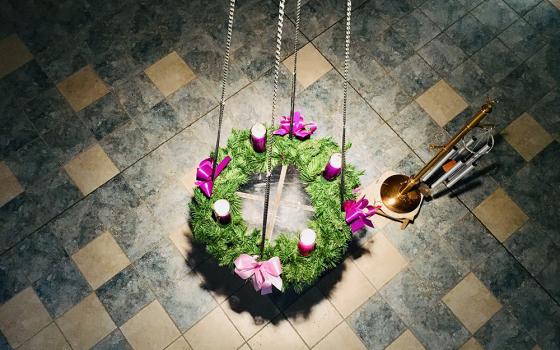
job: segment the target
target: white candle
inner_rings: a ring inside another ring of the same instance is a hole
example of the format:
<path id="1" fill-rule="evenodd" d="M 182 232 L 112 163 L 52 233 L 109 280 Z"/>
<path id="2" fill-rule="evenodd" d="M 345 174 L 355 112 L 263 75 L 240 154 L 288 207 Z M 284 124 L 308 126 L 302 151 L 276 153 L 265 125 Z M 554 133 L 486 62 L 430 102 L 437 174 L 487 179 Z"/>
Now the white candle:
<path id="1" fill-rule="evenodd" d="M 323 175 L 324 176 L 326 180 L 330 181 L 337 177 L 340 174 L 342 166 L 342 157 L 340 153 L 336 153 L 332 154 L 324 170 Z"/>
<path id="2" fill-rule="evenodd" d="M 219 223 L 226 224 L 230 222 L 231 221 L 230 208 L 230 204 L 228 201 L 224 199 L 220 199 L 215 202 L 213 206 L 214 214 L 216 219 Z"/>
<path id="3" fill-rule="evenodd" d="M 300 254 L 304 256 L 308 256 L 315 248 L 316 234 L 312 229 L 304 229 L 300 234 L 300 238 L 298 244 L 298 248 L 300 252 Z"/>
<path id="4" fill-rule="evenodd" d="M 251 140 L 253 147 L 256 152 L 261 153 L 265 151 L 266 147 L 266 129 L 264 125 L 259 123 L 256 123 L 251 129 Z"/>

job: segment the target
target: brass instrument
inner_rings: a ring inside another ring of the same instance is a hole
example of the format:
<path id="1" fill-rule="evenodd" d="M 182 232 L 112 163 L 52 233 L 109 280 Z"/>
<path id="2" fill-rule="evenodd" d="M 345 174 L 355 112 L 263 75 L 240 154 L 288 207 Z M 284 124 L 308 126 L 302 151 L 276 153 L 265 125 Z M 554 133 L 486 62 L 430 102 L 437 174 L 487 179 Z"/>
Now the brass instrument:
<path id="1" fill-rule="evenodd" d="M 492 100 L 484 104 L 480 109 L 465 125 L 459 132 L 457 132 L 447 144 L 440 148 L 439 152 L 413 177 L 400 174 L 389 176 L 382 184 L 380 190 L 381 199 L 384 205 L 392 211 L 399 213 L 408 213 L 413 211 L 420 205 L 422 198 L 422 191 L 419 187 L 422 177 L 444 158 L 465 135 L 474 128 L 489 114 L 497 101 Z"/>

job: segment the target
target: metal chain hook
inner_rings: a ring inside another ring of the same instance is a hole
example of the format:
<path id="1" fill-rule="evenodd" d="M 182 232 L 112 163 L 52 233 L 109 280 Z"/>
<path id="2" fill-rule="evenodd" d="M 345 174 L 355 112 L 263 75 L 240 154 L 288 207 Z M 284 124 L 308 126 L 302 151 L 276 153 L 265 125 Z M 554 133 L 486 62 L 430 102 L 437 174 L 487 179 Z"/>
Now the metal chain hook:
<path id="1" fill-rule="evenodd" d="M 345 54 L 344 58 L 343 85 L 343 99 L 342 122 L 342 127 L 341 156 L 342 164 L 340 177 L 340 190 L 341 208 L 342 210 L 345 197 L 345 180 L 346 154 L 345 150 L 346 146 L 346 128 L 347 110 L 348 88 L 349 55 L 351 31 L 351 14 L 352 2 L 351 0 L 347 0 L 346 7 L 346 16 L 345 39 Z"/>

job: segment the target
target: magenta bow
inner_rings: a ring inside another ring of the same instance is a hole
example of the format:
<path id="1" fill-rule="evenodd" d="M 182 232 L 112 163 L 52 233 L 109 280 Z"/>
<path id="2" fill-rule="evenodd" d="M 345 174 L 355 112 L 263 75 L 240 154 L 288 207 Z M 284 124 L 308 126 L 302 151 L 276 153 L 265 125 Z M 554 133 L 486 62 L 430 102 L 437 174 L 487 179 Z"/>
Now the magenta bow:
<path id="1" fill-rule="evenodd" d="M 308 137 L 316 131 L 317 127 L 315 122 L 304 123 L 303 118 L 300 113 L 296 111 L 293 118 L 293 124 L 292 135 L 296 136 L 299 139 L 304 139 Z M 290 116 L 282 116 L 280 123 L 280 128 L 274 131 L 273 134 L 282 136 L 286 135 L 290 133 Z"/>
<path id="2" fill-rule="evenodd" d="M 256 258 L 246 254 L 242 254 L 234 261 L 235 267 L 235 273 L 244 280 L 252 277 L 252 281 L 255 291 L 261 291 L 261 295 L 263 295 L 272 293 L 272 286 L 274 286 L 281 291 L 282 287 L 282 280 L 280 276 L 282 272 L 282 268 L 279 257 L 275 257 L 263 262 L 257 262 Z"/>
<path id="3" fill-rule="evenodd" d="M 213 184 L 212 174 L 213 162 L 213 158 L 208 158 L 199 163 L 196 174 L 196 179 L 195 183 L 208 198 L 210 198 L 212 194 Z M 214 180 L 229 163 L 231 159 L 231 156 L 226 156 L 216 167 L 214 178 Z"/>
<path id="4" fill-rule="evenodd" d="M 368 205 L 369 201 L 363 197 L 360 199 L 355 201 L 351 200 L 344 201 L 343 207 L 345 212 L 345 220 L 350 226 L 352 233 L 354 233 L 359 230 L 366 226 L 373 227 L 373 223 L 367 218 L 375 214 L 379 206 Z"/>

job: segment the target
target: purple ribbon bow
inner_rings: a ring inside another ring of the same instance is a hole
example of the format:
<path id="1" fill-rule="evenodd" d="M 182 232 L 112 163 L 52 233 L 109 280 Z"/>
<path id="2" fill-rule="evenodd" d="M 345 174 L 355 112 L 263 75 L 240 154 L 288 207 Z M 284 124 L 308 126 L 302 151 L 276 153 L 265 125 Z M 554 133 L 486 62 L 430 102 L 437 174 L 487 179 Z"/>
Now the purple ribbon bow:
<path id="1" fill-rule="evenodd" d="M 308 137 L 316 131 L 317 127 L 315 122 L 304 123 L 303 117 L 301 116 L 300 112 L 296 111 L 293 118 L 293 124 L 292 135 L 296 136 L 298 139 L 302 140 Z M 280 123 L 280 128 L 274 131 L 273 134 L 276 135 L 284 136 L 290 133 L 290 116 L 282 116 Z"/>
<path id="2" fill-rule="evenodd" d="M 208 158 L 201 161 L 198 168 L 197 168 L 195 185 L 197 185 L 206 196 L 206 197 L 210 198 L 212 194 L 213 184 L 212 174 L 213 162 L 213 158 Z M 214 180 L 229 163 L 231 159 L 231 156 L 226 156 L 216 167 L 214 178 Z"/>
<path id="3" fill-rule="evenodd" d="M 351 200 L 344 201 L 343 207 L 345 212 L 345 220 L 350 226 L 352 233 L 354 233 L 359 230 L 366 226 L 373 227 L 373 224 L 368 218 L 376 213 L 376 211 L 381 207 L 377 206 L 369 205 L 369 201 L 363 197 L 360 199 L 355 201 Z"/>
<path id="4" fill-rule="evenodd" d="M 272 286 L 274 286 L 281 291 L 282 287 L 282 280 L 280 276 L 282 272 L 282 266 L 278 257 L 274 257 L 266 261 L 261 262 L 257 262 L 256 258 L 246 254 L 242 254 L 234 261 L 235 267 L 235 273 L 243 279 L 252 278 L 252 281 L 255 291 L 261 291 L 261 295 L 269 294 L 272 293 Z"/>

